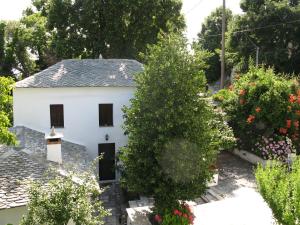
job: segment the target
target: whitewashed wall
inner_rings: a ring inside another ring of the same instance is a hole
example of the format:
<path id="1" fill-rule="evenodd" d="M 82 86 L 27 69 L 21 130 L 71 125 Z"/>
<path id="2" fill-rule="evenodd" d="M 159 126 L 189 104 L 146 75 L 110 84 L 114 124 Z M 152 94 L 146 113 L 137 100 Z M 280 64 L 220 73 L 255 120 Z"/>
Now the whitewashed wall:
<path id="1" fill-rule="evenodd" d="M 98 156 L 98 143 L 116 143 L 116 150 L 127 143 L 127 139 L 121 127 L 123 123 L 123 116 L 122 107 L 129 104 L 129 100 L 133 97 L 134 87 L 83 87 L 81 88 L 16 88 L 14 91 L 14 100 L 13 104 L 14 116 L 14 126 L 21 125 L 46 133 L 50 132 L 50 104 L 64 104 L 64 129 L 56 129 L 60 132 L 63 132 L 65 140 L 84 145 L 88 150 L 90 158 L 93 159 Z M 99 127 L 99 104 L 104 103 L 113 103 L 113 127 Z M 109 134 L 109 140 L 105 141 L 105 134 Z"/>
<path id="2" fill-rule="evenodd" d="M 5 225 L 10 224 L 15 225 L 19 225 L 23 217 L 27 212 L 27 208 L 26 206 L 22 206 L 20 207 L 10 208 L 8 209 L 0 210 L 0 225 Z M 68 224 L 69 225 L 75 225 L 75 224 L 71 219 Z"/>
<path id="3" fill-rule="evenodd" d="M 20 206 L 22 207 L 17 207 L 13 208 L 5 209 L 0 210 L 0 225 L 5 225 L 9 224 L 18 225 L 20 222 L 23 216 L 27 211 L 27 208 L 24 206 Z"/>

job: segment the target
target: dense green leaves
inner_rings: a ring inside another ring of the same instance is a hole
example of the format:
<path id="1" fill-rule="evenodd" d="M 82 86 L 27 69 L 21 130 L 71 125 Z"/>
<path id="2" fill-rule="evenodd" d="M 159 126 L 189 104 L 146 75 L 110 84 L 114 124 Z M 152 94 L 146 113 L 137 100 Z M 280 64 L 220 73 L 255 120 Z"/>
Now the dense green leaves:
<path id="1" fill-rule="evenodd" d="M 8 22 L 0 25 L 0 74 L 4 74 L 13 76 L 18 72 L 24 77 L 31 75 L 35 72 L 44 69 L 62 59 L 73 58 L 99 58 L 100 55 L 105 58 L 123 58 L 138 59 L 139 52 L 145 52 L 147 44 L 153 44 L 157 42 L 157 36 L 160 31 L 168 32 L 170 30 L 183 30 L 185 23 L 180 11 L 182 5 L 181 0 L 167 0 L 149 1 L 141 0 L 117 1 L 111 0 L 107 1 L 89 0 L 32 0 L 32 7 L 25 10 L 23 18 L 17 22 Z"/>
<path id="2" fill-rule="evenodd" d="M 28 213 L 22 220 L 21 225 L 66 225 L 72 220 L 77 225 L 95 225 L 104 224 L 103 217 L 109 214 L 103 207 L 101 201 L 99 201 L 100 190 L 97 181 L 91 175 L 84 173 L 80 174 L 74 174 L 72 173 L 65 176 L 57 176 L 47 181 L 47 185 L 41 181 L 32 183 L 29 192 L 29 197 L 30 201 L 28 205 Z"/>
<path id="3" fill-rule="evenodd" d="M 128 134 L 129 140 L 128 146 L 123 149 L 121 157 L 124 163 L 124 180 L 128 189 L 142 194 L 151 195 L 155 197 L 156 206 L 159 212 L 163 212 L 165 208 L 173 208 L 178 199 L 184 200 L 193 198 L 202 194 L 206 187 L 206 183 L 212 175 L 208 168 L 214 163 L 220 146 L 219 131 L 213 124 L 214 114 L 212 109 L 206 100 L 200 97 L 205 90 L 205 78 L 204 73 L 206 53 L 195 51 L 194 56 L 188 51 L 185 39 L 177 35 L 162 35 L 158 44 L 150 47 L 145 57 L 145 69 L 143 73 L 136 75 L 137 90 L 129 108 L 125 108 L 125 129 Z"/>
<path id="4" fill-rule="evenodd" d="M 294 73 L 298 74 L 300 71 L 298 64 L 300 63 L 300 54 L 299 50 L 300 35 L 298 27 L 300 19 L 300 8 L 295 1 L 291 5 L 289 0 L 243 0 L 241 3 L 241 8 L 243 9 L 244 13 L 239 16 L 236 16 L 231 24 L 230 23 L 228 34 L 227 48 L 230 53 L 229 56 L 234 63 L 234 67 L 239 63 L 243 72 L 248 69 L 248 61 L 249 57 L 256 58 L 256 46 L 259 46 L 259 63 L 274 67 L 277 72 Z"/>
<path id="5" fill-rule="evenodd" d="M 11 97 L 14 81 L 10 78 L 0 77 L 0 144 L 5 144 L 9 145 L 16 144 L 16 140 L 14 134 L 10 133 L 8 129 L 11 125 L 12 117 L 12 95 Z"/>
<path id="6" fill-rule="evenodd" d="M 299 224 L 300 216 L 300 205 L 299 201 L 300 195 L 300 159 L 298 158 L 293 164 L 291 172 L 286 168 L 288 167 L 278 164 L 274 164 L 266 166 L 266 168 L 259 166 L 256 171 L 256 179 L 258 183 L 258 187 L 261 194 L 272 210 L 274 216 L 280 224 L 288 225 L 292 225 Z"/>

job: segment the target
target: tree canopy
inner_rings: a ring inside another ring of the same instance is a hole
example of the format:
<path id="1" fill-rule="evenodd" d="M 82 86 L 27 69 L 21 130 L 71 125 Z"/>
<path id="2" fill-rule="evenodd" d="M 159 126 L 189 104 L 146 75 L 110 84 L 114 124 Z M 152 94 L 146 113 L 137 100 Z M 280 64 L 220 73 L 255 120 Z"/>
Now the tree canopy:
<path id="1" fill-rule="evenodd" d="M 276 72 L 293 73 L 299 73 L 300 53 L 299 45 L 300 41 L 300 30 L 297 28 L 300 21 L 300 6 L 298 5 L 298 1 L 280 0 L 243 0 L 241 3 L 241 7 L 244 13 L 235 17 L 233 21 L 229 26 L 227 48 L 235 64 L 240 63 L 242 68 L 248 68 L 248 61 L 249 57 L 255 58 L 256 52 L 256 46 L 259 47 L 259 63 L 274 67 Z"/>
<path id="2" fill-rule="evenodd" d="M 205 20 L 205 21 L 202 25 L 201 31 L 198 35 L 198 39 L 197 44 L 202 48 L 206 50 L 211 52 L 212 54 L 208 59 L 207 63 L 208 67 L 205 71 L 208 82 L 212 82 L 217 80 L 220 78 L 221 74 L 220 52 L 221 48 L 221 40 L 222 38 L 220 34 L 222 33 L 222 8 L 218 8 L 210 14 Z M 227 25 L 231 21 L 233 16 L 231 10 L 227 8 L 226 13 L 226 17 Z"/>
<path id="3" fill-rule="evenodd" d="M 153 44 L 157 42 L 157 36 L 160 31 L 168 32 L 170 30 L 183 30 L 185 25 L 181 10 L 182 5 L 181 0 L 162 0 L 152 1 L 138 0 L 118 1 L 110 0 L 106 1 L 90 0 L 32 0 L 32 6 L 24 11 L 24 16 L 19 22 L 5 22 L 0 24 L 0 74 L 12 75 L 17 71 L 26 77 L 37 71 L 44 69 L 62 59 L 71 58 L 98 58 L 100 55 L 105 58 L 122 58 L 139 59 L 139 52 L 145 52 L 147 44 Z"/>
<path id="4" fill-rule="evenodd" d="M 122 151 L 121 157 L 124 164 L 124 181 L 128 189 L 139 193 L 154 196 L 157 209 L 161 212 L 167 208 L 176 207 L 177 200 L 183 200 L 192 199 L 196 196 L 201 196 L 206 187 L 206 183 L 211 177 L 210 166 L 215 162 L 221 141 L 218 129 L 213 122 L 215 118 L 212 109 L 205 99 L 201 98 L 201 93 L 205 92 L 205 86 L 206 82 L 204 74 L 206 51 L 195 51 L 192 55 L 187 48 L 187 41 L 179 35 L 162 35 L 158 43 L 150 47 L 145 57 L 145 71 L 135 77 L 137 89 L 129 107 L 124 109 L 125 113 L 125 129 L 129 139 L 128 145 Z"/>

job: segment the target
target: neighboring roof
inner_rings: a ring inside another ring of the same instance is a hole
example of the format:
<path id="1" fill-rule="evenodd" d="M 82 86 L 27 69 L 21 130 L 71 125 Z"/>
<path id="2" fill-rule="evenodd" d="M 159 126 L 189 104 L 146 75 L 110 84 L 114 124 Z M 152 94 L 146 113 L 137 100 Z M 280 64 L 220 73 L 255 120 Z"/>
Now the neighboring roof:
<path id="1" fill-rule="evenodd" d="M 134 74 L 141 72 L 143 69 L 143 65 L 136 60 L 120 59 L 71 59 L 67 60 L 64 60 L 36 74 L 16 83 L 16 88 L 32 88 L 77 87 L 131 87 L 135 86 L 133 79 Z"/>
<path id="2" fill-rule="evenodd" d="M 62 157 L 63 161 L 62 166 L 46 160 L 46 147 L 45 134 L 25 127 L 15 127 L 11 129 L 17 136 L 20 143 L 18 147 L 11 147 L 3 145 L 0 145 L 0 210 L 3 209 L 26 205 L 28 201 L 27 188 L 28 190 L 28 182 L 32 180 L 43 180 L 45 177 L 45 172 L 51 167 L 66 170 L 71 169 L 74 171 L 81 171 L 86 169 L 89 164 L 87 152 L 84 146 L 65 141 L 62 141 Z"/>

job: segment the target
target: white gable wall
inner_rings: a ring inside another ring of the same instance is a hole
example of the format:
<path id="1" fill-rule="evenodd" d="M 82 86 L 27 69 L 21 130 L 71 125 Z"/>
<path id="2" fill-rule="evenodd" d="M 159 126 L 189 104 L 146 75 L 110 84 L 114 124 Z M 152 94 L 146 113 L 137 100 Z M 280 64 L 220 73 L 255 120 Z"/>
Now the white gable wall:
<path id="1" fill-rule="evenodd" d="M 14 118 L 14 126 L 24 126 L 46 133 L 50 133 L 50 104 L 64 104 L 64 129 L 56 129 L 64 134 L 64 139 L 76 143 L 86 146 L 91 160 L 98 156 L 98 144 L 103 143 L 116 143 L 116 150 L 127 144 L 127 139 L 122 128 L 123 120 L 122 106 L 129 105 L 129 101 L 133 96 L 135 88 L 131 87 L 80 87 L 78 88 L 16 88 L 14 91 L 14 100 L 13 104 Z M 99 127 L 99 104 L 113 103 L 113 127 Z M 109 134 L 109 140 L 105 141 L 105 134 Z"/>

